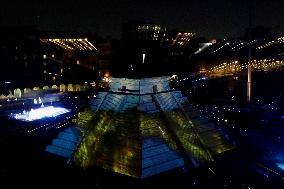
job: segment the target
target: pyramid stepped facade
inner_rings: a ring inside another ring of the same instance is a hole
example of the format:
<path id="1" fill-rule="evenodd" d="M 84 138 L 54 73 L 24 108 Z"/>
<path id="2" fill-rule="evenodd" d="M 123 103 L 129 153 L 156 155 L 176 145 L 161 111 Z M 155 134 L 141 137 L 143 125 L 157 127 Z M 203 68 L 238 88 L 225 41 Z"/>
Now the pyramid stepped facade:
<path id="1" fill-rule="evenodd" d="M 108 92 L 100 92 L 91 102 L 90 109 L 93 113 L 93 117 L 87 124 L 87 130 L 84 134 L 80 144 L 74 152 L 74 162 L 79 165 L 86 168 L 94 166 L 98 166 L 123 174 L 138 178 L 144 178 L 183 166 L 189 160 L 193 166 L 197 166 L 204 162 L 211 161 L 214 159 L 214 155 L 219 154 L 232 148 L 225 140 L 215 126 L 211 125 L 207 122 L 204 124 L 196 119 L 191 120 L 187 98 L 182 95 L 181 91 L 174 91 L 169 88 L 169 77 L 158 77 L 156 78 L 135 79 L 117 78 L 111 78 L 110 89 Z"/>

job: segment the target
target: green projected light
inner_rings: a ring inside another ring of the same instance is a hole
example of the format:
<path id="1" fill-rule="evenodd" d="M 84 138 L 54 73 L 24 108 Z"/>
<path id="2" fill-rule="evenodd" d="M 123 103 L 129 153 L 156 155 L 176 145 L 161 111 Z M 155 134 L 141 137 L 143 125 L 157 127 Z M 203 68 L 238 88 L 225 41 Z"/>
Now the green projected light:
<path id="1" fill-rule="evenodd" d="M 209 128 L 210 132 L 202 132 L 208 130 L 207 125 L 198 124 L 196 120 L 189 117 L 180 107 L 188 105 L 182 100 L 181 102 L 182 95 L 169 91 L 161 94 L 144 95 L 130 94 L 125 95 L 111 92 L 99 98 L 94 99 L 94 103 L 98 104 L 99 108 L 95 108 L 81 113 L 76 121 L 77 124 L 84 132 L 81 142 L 74 154 L 74 163 L 84 168 L 93 168 L 97 166 L 122 174 L 137 178 L 144 178 L 172 169 L 183 166 L 185 161 L 192 161 L 193 166 L 197 166 L 205 162 L 212 161 L 215 155 L 233 148 L 225 141 L 224 137 L 213 128 Z M 171 104 L 171 106 L 160 106 L 160 102 Z"/>

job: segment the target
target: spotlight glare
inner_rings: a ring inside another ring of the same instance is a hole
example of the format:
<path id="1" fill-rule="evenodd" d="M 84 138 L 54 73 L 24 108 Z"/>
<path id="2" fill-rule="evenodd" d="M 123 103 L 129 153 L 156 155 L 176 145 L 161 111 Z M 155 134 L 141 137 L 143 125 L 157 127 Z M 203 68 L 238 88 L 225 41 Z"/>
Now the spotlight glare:
<path id="1" fill-rule="evenodd" d="M 12 116 L 15 120 L 16 119 L 24 121 L 32 121 L 41 119 L 45 118 L 56 117 L 56 116 L 64 114 L 70 112 L 71 110 L 61 107 L 48 106 L 46 107 L 41 107 L 36 109 L 32 109 L 29 111 L 24 111 L 21 113 L 12 114 Z"/>

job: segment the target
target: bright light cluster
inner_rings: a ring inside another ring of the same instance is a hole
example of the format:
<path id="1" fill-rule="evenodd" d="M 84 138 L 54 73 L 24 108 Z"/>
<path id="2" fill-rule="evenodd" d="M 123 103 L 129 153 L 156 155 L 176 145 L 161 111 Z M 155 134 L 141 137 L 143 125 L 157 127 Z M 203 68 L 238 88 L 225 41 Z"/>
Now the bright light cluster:
<path id="1" fill-rule="evenodd" d="M 41 119 L 46 118 L 54 117 L 70 112 L 70 110 L 62 107 L 46 106 L 48 107 L 43 107 L 35 109 L 31 109 L 30 111 L 23 111 L 22 113 L 12 114 L 12 117 L 19 120 L 28 121 L 32 121 Z"/>
<path id="2" fill-rule="evenodd" d="M 235 46 L 234 46 L 229 50 L 237 51 L 241 49 L 245 46 L 246 43 L 242 42 L 238 42 L 240 43 L 236 43 Z"/>
<path id="3" fill-rule="evenodd" d="M 55 38 L 57 39 L 40 39 L 42 42 L 50 44 L 54 46 L 62 48 L 66 50 L 82 50 L 80 51 L 87 50 L 97 50 L 97 48 L 90 42 L 89 42 L 87 38 L 83 39 L 84 38 L 66 39 L 61 39 Z"/>
<path id="4" fill-rule="evenodd" d="M 217 53 L 218 52 L 219 54 L 219 51 L 223 51 L 227 50 L 236 52 L 240 50 L 248 45 L 252 45 L 259 42 L 257 41 L 259 40 L 253 40 L 249 42 L 238 40 L 236 41 L 232 41 L 228 42 L 224 41 L 220 43 L 218 43 L 212 46 L 211 50 L 210 48 L 210 53 L 213 54 Z"/>
<path id="5" fill-rule="evenodd" d="M 212 43 L 206 43 L 202 44 L 202 48 L 201 46 L 196 52 L 193 53 L 195 54 L 199 54 L 200 53 L 208 47 L 212 45 Z"/>
<path id="6" fill-rule="evenodd" d="M 276 163 L 277 167 L 283 171 L 284 171 L 284 163 Z"/>
<path id="7" fill-rule="evenodd" d="M 257 49 L 259 50 L 270 46 L 274 44 L 279 44 L 284 43 L 284 36 L 281 37 L 276 40 L 273 40 L 267 43 L 256 48 Z"/>
<path id="8" fill-rule="evenodd" d="M 233 73 L 241 71 L 242 66 L 240 65 L 238 61 L 230 61 L 229 63 L 225 62 L 219 65 L 209 68 L 207 72 L 208 75 L 212 75 L 212 74 L 216 75 L 221 74 L 221 75 L 225 73 Z"/>
<path id="9" fill-rule="evenodd" d="M 172 41 L 172 45 L 183 46 L 187 44 L 192 38 L 194 35 L 195 37 L 195 33 L 178 32 L 178 33 L 174 39 Z"/>
<path id="10" fill-rule="evenodd" d="M 137 27 L 138 31 L 145 31 L 149 30 L 154 31 L 160 31 L 161 29 L 161 27 L 157 25 L 153 24 L 144 24 L 140 25 Z"/>
<path id="11" fill-rule="evenodd" d="M 230 43 L 228 42 L 226 43 L 217 49 L 212 52 L 212 54 L 217 52 L 223 48 L 230 45 Z"/>
<path id="12" fill-rule="evenodd" d="M 225 62 L 216 66 L 209 68 L 207 72 L 208 76 L 215 77 L 227 75 L 232 75 L 245 69 L 247 69 L 248 65 L 248 63 L 242 65 L 238 62 L 240 61 L 232 61 L 228 62 Z M 269 71 L 269 70 L 281 67 L 284 63 L 284 61 L 283 60 L 267 59 L 264 59 L 260 60 L 252 60 L 250 63 L 253 72 L 254 71 Z"/>
<path id="13" fill-rule="evenodd" d="M 162 29 L 159 25 L 151 24 L 144 24 L 137 26 L 138 32 L 151 32 L 153 35 L 152 34 L 153 40 L 158 40 L 159 35 L 162 30 Z"/>

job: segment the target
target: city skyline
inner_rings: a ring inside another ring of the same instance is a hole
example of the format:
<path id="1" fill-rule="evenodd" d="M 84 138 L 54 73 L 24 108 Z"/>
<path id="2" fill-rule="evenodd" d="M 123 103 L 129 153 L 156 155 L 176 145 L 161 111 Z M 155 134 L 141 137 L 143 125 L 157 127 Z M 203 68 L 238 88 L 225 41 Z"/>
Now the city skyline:
<path id="1" fill-rule="evenodd" d="M 116 38 L 121 38 L 122 24 L 130 20 L 134 20 L 154 22 L 171 29 L 194 32 L 201 36 L 209 38 L 217 38 L 238 37 L 243 34 L 245 29 L 249 24 L 248 2 L 244 0 L 238 1 L 227 1 L 223 0 L 217 1 L 178 1 L 143 1 L 135 2 L 126 0 L 114 1 L 107 0 L 103 1 L 93 1 L 87 0 L 78 2 L 74 0 L 68 1 L 35 1 L 23 2 L 17 0 L 7 2 L 1 8 L 1 25 L 8 26 L 37 25 L 41 30 L 62 31 L 96 32 L 103 36 L 112 36 Z M 280 11 L 284 6 L 284 2 L 274 1 L 269 2 L 252 0 L 252 26 L 264 26 L 271 27 L 273 33 L 284 34 L 284 28 L 283 24 L 284 18 L 280 16 Z"/>

